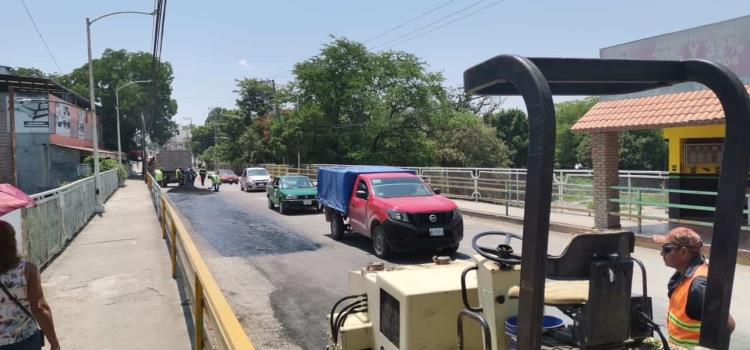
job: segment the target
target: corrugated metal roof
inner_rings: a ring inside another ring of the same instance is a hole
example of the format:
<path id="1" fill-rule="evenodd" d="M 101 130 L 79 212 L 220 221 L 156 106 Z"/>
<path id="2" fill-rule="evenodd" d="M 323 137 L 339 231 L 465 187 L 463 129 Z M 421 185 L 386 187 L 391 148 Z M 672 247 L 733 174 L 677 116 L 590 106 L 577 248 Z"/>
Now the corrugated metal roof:
<path id="1" fill-rule="evenodd" d="M 710 89 L 704 90 L 639 98 L 619 100 L 602 101 L 593 106 L 570 130 L 577 133 L 586 133 L 620 131 L 637 130 L 700 125 L 719 124 L 724 123 L 724 113 L 718 98 Z M 750 94 L 750 85 L 746 85 L 746 88 Z"/>

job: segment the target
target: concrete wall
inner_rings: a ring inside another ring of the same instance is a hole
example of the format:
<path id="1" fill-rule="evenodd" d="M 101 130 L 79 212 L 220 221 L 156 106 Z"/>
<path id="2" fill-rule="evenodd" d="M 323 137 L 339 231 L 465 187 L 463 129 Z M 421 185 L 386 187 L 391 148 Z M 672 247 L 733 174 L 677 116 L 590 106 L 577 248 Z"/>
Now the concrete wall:
<path id="1" fill-rule="evenodd" d="M 18 187 L 25 192 L 31 194 L 38 193 L 58 187 L 67 182 L 71 182 L 77 180 L 77 168 L 80 163 L 80 151 L 65 148 L 49 144 L 49 134 L 16 134 L 17 147 Z"/>
<path id="2" fill-rule="evenodd" d="M 12 152 L 12 143 L 10 117 L 6 103 L 7 93 L 0 93 L 0 183 L 8 183 L 15 184 Z"/>

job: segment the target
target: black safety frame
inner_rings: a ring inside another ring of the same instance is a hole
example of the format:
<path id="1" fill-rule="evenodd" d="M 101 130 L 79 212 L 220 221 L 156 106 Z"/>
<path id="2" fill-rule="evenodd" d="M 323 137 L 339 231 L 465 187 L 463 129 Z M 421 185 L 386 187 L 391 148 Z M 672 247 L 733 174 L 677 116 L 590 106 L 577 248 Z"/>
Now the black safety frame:
<path id="1" fill-rule="evenodd" d="M 553 173 L 555 138 L 555 112 L 552 95 L 611 95 L 638 92 L 685 82 L 696 82 L 704 85 L 713 91 L 721 102 L 726 118 L 726 132 L 714 221 L 714 232 L 710 258 L 710 265 L 703 314 L 700 344 L 707 347 L 725 349 L 729 348 L 729 331 L 726 326 L 729 313 L 748 170 L 747 152 L 750 148 L 750 99 L 741 81 L 726 66 L 703 60 L 665 61 L 556 58 L 528 58 L 517 55 L 499 55 L 466 70 L 464 74 L 464 88 L 467 94 L 482 95 L 521 95 L 528 111 L 529 133 L 528 166 L 523 230 L 522 265 L 520 288 L 518 345 L 520 349 L 539 349 L 543 308 L 543 300 Z"/>

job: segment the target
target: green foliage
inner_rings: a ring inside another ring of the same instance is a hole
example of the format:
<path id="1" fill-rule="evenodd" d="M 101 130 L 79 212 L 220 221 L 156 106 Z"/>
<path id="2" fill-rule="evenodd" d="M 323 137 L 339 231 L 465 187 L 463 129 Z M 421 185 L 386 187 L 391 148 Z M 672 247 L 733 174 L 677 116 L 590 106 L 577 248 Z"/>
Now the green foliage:
<path id="1" fill-rule="evenodd" d="M 598 102 L 598 98 L 590 97 L 583 100 L 564 102 L 556 104 L 556 137 L 555 168 L 573 168 L 578 161 L 577 157 L 578 153 L 578 147 L 585 135 L 572 133 L 570 129 L 586 112 Z"/>
<path id="2" fill-rule="evenodd" d="M 31 67 L 15 67 L 13 74 L 20 76 L 26 77 L 41 78 L 53 80 L 57 80 L 58 76 L 54 74 L 49 74 L 37 68 Z"/>
<path id="3" fill-rule="evenodd" d="M 481 119 L 470 113 L 458 114 L 447 120 L 441 132 L 445 134 L 437 138 L 445 141 L 435 145 L 438 149 L 438 157 L 440 161 L 440 166 L 447 167 L 485 167 L 490 168 L 510 166 L 509 152 L 507 147 L 496 135 L 495 129 L 483 123 Z"/>
<path id="4" fill-rule="evenodd" d="M 528 149 L 528 121 L 525 113 L 518 109 L 503 109 L 494 114 L 488 114 L 484 115 L 484 122 L 496 129 L 496 137 L 508 146 L 508 152 L 512 167 L 521 168 L 525 168 L 527 163 Z"/>
<path id="5" fill-rule="evenodd" d="M 171 64 L 163 61 L 158 68 L 159 79 L 158 90 L 151 84 L 134 84 L 119 90 L 120 119 L 123 151 L 127 152 L 137 148 L 133 135 L 143 128 L 140 115 L 144 114 L 147 133 L 152 141 L 163 144 L 178 131 L 176 124 L 172 119 L 177 110 L 176 101 L 171 98 L 173 76 Z M 93 60 L 96 96 L 101 106 L 97 108 L 97 114 L 101 116 L 104 147 L 113 149 L 117 148 L 115 98 L 116 89 L 131 81 L 148 80 L 152 78 L 152 55 L 144 52 L 129 52 L 121 50 L 106 49 L 101 58 Z M 60 82 L 82 96 L 89 96 L 89 86 L 88 63 L 59 78 Z M 158 100 L 152 113 L 151 107 L 156 94 Z"/>
<path id="6" fill-rule="evenodd" d="M 275 85 L 272 81 L 249 78 L 237 80 L 237 88 L 234 92 L 239 94 L 239 98 L 236 102 L 240 113 L 247 121 L 259 116 L 264 116 L 268 114 L 274 109 L 274 105 L 277 101 L 277 97 Z"/>
<path id="7" fill-rule="evenodd" d="M 117 169 L 118 179 L 121 182 L 125 181 L 128 177 L 128 173 L 127 168 L 123 165 L 118 164 L 117 159 L 107 158 L 103 158 L 99 157 L 99 169 L 100 173 L 103 172 L 115 169 Z M 87 164 L 93 171 L 94 167 L 94 160 L 93 156 L 89 156 L 84 159 L 83 164 Z"/>
<path id="8" fill-rule="evenodd" d="M 640 130 L 620 133 L 618 138 L 620 147 L 619 151 L 620 158 L 619 165 L 622 170 L 666 170 L 668 151 L 667 145 L 663 138 L 661 130 Z M 591 153 L 591 141 L 589 136 L 585 135 L 578 147 L 576 152 L 578 161 L 588 168 L 592 168 Z"/>

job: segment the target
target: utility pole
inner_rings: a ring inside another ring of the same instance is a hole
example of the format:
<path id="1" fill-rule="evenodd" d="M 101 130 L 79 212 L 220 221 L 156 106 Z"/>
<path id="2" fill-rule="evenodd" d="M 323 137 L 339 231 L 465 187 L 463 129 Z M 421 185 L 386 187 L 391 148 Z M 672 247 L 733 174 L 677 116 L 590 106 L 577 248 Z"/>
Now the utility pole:
<path id="1" fill-rule="evenodd" d="M 147 151 L 146 142 L 146 125 L 144 116 L 142 111 L 140 114 L 142 125 L 141 135 L 142 151 L 142 173 L 144 177 L 144 181 L 147 181 L 148 163 Z"/>

